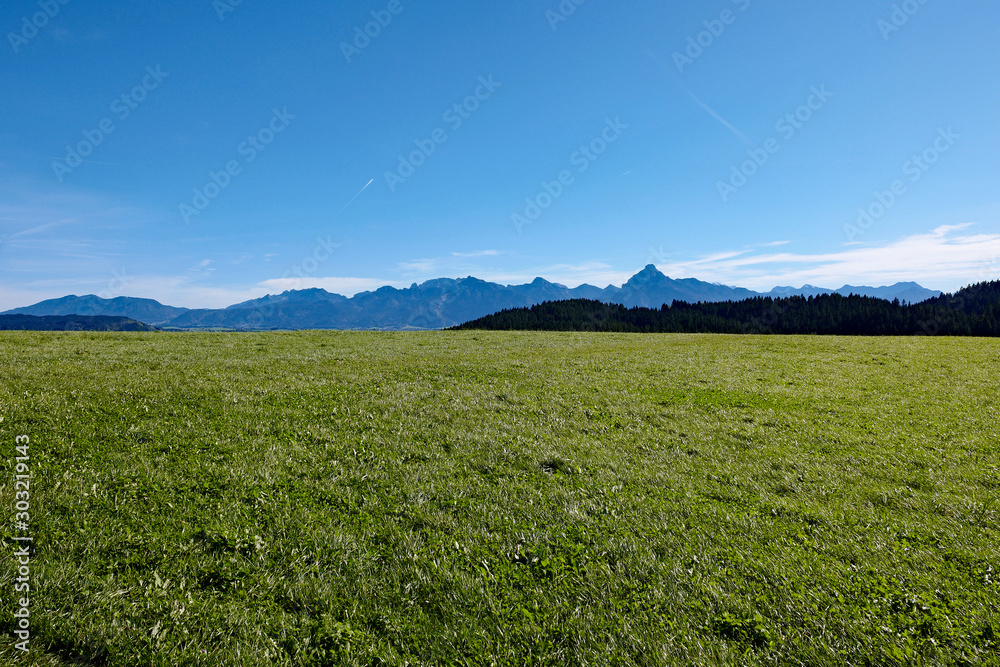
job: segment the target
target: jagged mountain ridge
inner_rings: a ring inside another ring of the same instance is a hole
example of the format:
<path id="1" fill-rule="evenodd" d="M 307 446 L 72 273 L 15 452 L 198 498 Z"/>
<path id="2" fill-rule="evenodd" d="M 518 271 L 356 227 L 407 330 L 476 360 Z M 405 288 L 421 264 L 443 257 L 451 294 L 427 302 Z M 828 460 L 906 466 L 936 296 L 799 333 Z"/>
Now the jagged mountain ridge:
<path id="1" fill-rule="evenodd" d="M 191 309 L 166 306 L 153 300 L 122 297 L 108 300 L 93 296 L 68 296 L 9 311 L 5 314 L 52 315 L 101 315 L 129 317 L 158 327 L 184 329 L 437 329 L 453 326 L 506 309 L 532 306 L 543 302 L 574 299 L 591 299 L 608 303 L 656 308 L 673 301 L 700 302 L 738 301 L 758 296 L 816 295 L 834 293 L 859 295 L 916 302 L 939 296 L 940 292 L 928 290 L 915 283 L 901 283 L 888 287 L 844 287 L 836 291 L 806 285 L 799 289 L 780 287 L 764 294 L 746 289 L 710 283 L 694 279 L 671 279 L 650 264 L 623 285 L 601 288 L 586 284 L 572 289 L 540 278 L 524 285 L 506 286 L 472 277 L 457 279 L 436 279 L 402 289 L 386 286 L 372 292 L 363 292 L 349 298 L 320 289 L 293 290 L 248 301 L 220 309 Z"/>

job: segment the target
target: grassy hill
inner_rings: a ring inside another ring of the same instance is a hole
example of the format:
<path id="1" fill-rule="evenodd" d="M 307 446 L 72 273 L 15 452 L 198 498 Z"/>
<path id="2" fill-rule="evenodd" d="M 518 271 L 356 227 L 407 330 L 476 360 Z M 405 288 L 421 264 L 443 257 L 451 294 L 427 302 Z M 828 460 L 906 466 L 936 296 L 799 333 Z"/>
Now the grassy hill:
<path id="1" fill-rule="evenodd" d="M 6 443 L 0 502 L 13 515 L 15 436 L 31 437 L 31 665 L 171 665 L 990 665 L 1000 660 L 998 400 L 995 388 L 1000 352 L 993 339 L 788 337 L 441 332 L 416 334 L 302 333 L 272 334 L 0 334 L 0 442 Z M 12 594 L 0 597 L 0 660 L 14 662 Z M 11 587 L 15 526 L 5 521 L 0 576 Z"/>

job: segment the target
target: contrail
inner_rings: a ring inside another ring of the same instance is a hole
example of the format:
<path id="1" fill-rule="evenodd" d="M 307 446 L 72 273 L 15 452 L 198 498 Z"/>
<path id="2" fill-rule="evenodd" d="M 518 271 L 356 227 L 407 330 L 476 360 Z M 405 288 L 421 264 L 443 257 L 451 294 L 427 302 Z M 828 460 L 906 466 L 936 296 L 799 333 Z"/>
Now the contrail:
<path id="1" fill-rule="evenodd" d="M 364 191 L 368 187 L 374 182 L 374 177 L 346 204 L 344 206 L 337 214 L 337 217 L 358 198 Z"/>
<path id="2" fill-rule="evenodd" d="M 755 146 L 754 142 L 722 117 L 693 93 L 687 86 L 682 83 L 682 85 L 688 94 L 701 108 L 731 131 L 746 144 L 751 147 Z M 672 70 L 654 54 L 650 51 L 646 51 L 647 55 L 665 70 L 670 71 Z"/>
<path id="3" fill-rule="evenodd" d="M 753 141 L 723 118 L 694 94 L 689 89 L 687 92 L 694 101 L 710 115 L 721 123 L 731 131 L 746 144 L 751 147 L 755 145 Z"/>
<path id="4" fill-rule="evenodd" d="M 119 166 L 118 163 L 111 163 L 80 159 L 80 162 L 87 163 L 99 164 L 113 166 Z M 45 159 L 50 159 L 55 161 L 66 162 L 68 158 L 64 157 L 53 157 Z"/>

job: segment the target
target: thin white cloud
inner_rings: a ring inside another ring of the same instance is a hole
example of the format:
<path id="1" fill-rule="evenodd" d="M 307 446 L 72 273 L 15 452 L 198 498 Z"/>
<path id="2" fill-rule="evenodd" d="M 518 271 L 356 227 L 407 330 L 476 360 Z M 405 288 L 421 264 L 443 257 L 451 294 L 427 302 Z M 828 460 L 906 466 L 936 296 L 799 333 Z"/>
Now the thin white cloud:
<path id="1" fill-rule="evenodd" d="M 399 262 L 396 267 L 397 271 L 403 276 L 409 279 L 426 279 L 435 278 L 445 275 L 468 275 L 472 272 L 482 273 L 483 269 L 469 260 L 502 256 L 510 253 L 490 249 L 465 253 L 459 252 L 451 252 L 449 256 L 432 258 L 420 258 Z"/>
<path id="2" fill-rule="evenodd" d="M 807 283 L 835 288 L 845 284 L 887 285 L 903 281 L 916 281 L 927 287 L 950 291 L 972 282 L 994 279 L 1000 274 L 1000 234 L 956 234 L 967 229 L 970 225 L 949 225 L 939 227 L 927 233 L 917 234 L 877 246 L 854 247 L 831 253 L 803 254 L 792 253 L 744 254 L 712 261 L 698 260 L 672 263 L 658 268 L 672 277 L 691 277 L 761 290 L 766 290 L 778 285 L 799 285 Z"/>
<path id="3" fill-rule="evenodd" d="M 483 251 L 465 253 L 455 252 L 450 253 L 453 257 L 464 258 L 493 257 L 502 255 L 501 251 L 493 250 L 485 250 Z"/>
<path id="4" fill-rule="evenodd" d="M 691 266 L 702 264 L 711 264 L 731 259 L 745 255 L 752 251 L 748 250 L 721 252 L 710 255 L 688 262 Z"/>
<path id="5" fill-rule="evenodd" d="M 416 259 L 400 262 L 397 266 L 405 275 L 419 274 L 427 274 L 436 271 L 441 264 L 441 260 L 435 259 Z"/>
<path id="6" fill-rule="evenodd" d="M 9 242 L 28 236 L 35 235 L 55 227 L 60 226 L 67 225 L 79 222 L 79 220 L 69 219 L 64 219 L 57 221 L 46 223 L 8 235 L 5 239 Z"/>

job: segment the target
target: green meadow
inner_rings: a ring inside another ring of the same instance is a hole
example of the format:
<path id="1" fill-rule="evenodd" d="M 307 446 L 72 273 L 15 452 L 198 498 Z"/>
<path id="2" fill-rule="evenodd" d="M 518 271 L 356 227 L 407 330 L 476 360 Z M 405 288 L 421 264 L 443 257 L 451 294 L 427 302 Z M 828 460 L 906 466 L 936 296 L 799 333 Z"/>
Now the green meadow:
<path id="1" fill-rule="evenodd" d="M 0 663 L 40 665 L 888 665 L 1000 665 L 1000 342 L 994 339 L 786 337 L 483 332 L 383 333 L 310 332 L 225 334 L 0 333 L 0 500 L 5 515 L 0 564 Z M 30 534 L 30 651 L 16 649 L 15 539 Z M 15 529 L 15 437 L 30 436 L 30 520 L 27 532 Z"/>

